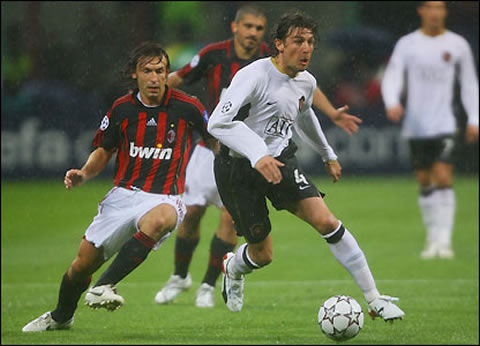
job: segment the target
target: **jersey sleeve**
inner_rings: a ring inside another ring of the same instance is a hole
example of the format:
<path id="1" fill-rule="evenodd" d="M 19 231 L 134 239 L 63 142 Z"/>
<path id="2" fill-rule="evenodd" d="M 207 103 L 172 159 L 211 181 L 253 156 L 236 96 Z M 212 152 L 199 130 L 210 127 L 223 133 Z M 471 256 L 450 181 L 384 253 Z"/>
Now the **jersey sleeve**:
<path id="1" fill-rule="evenodd" d="M 479 95 L 478 78 L 475 70 L 475 66 L 472 51 L 467 41 L 463 40 L 463 45 L 462 54 L 459 61 L 460 69 L 459 74 L 461 93 L 461 100 L 468 118 L 468 124 L 479 126 Z"/>
<path id="2" fill-rule="evenodd" d="M 120 132 L 119 128 L 120 124 L 120 120 L 117 111 L 117 107 L 113 106 L 102 119 L 99 127 L 97 130 L 92 143 L 95 148 L 102 147 L 109 151 L 115 148 L 120 146 Z"/>
<path id="3" fill-rule="evenodd" d="M 381 83 L 381 91 L 385 105 L 387 109 L 400 104 L 400 99 L 404 81 L 404 72 L 405 68 L 404 53 L 404 39 L 400 39 L 395 46 L 392 54 L 385 70 L 384 76 Z"/>
<path id="4" fill-rule="evenodd" d="M 325 135 L 322 129 L 319 121 L 311 107 L 310 107 L 301 113 L 294 124 L 294 128 L 301 139 L 321 155 L 323 161 L 336 160 L 337 156 L 329 144 Z"/>
<path id="5" fill-rule="evenodd" d="M 245 67 L 236 73 L 225 93 L 213 112 L 208 125 L 208 131 L 222 143 L 234 151 L 249 159 L 253 168 L 259 159 L 268 154 L 268 149 L 263 139 L 247 126 L 243 121 L 233 120 L 242 106 L 247 105 L 254 96 L 257 84 L 257 79 L 260 74 L 256 69 Z"/>
<path id="6" fill-rule="evenodd" d="M 194 56 L 190 62 L 180 69 L 181 70 L 176 71 L 177 75 L 183 79 L 184 84 L 188 85 L 194 83 L 199 80 L 207 74 L 209 68 L 212 64 L 212 60 L 214 52 L 209 45 L 201 50 Z"/>
<path id="7" fill-rule="evenodd" d="M 209 116 L 208 112 L 203 105 L 198 99 L 194 98 L 193 104 L 192 115 L 189 120 L 192 124 L 194 128 L 201 136 L 204 141 L 214 138 L 207 130 L 207 126 L 209 121 Z"/>

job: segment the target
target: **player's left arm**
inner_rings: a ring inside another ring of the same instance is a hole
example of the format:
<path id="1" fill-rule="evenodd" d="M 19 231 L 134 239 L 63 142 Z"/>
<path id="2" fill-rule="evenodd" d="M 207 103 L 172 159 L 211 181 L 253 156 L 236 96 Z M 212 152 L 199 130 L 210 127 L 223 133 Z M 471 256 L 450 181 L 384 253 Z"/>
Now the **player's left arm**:
<path id="1" fill-rule="evenodd" d="M 472 52 L 467 42 L 465 40 L 465 49 L 459 60 L 460 66 L 460 77 L 461 97 L 462 103 L 467 114 L 467 125 L 465 135 L 466 142 L 472 143 L 478 140 L 479 130 L 479 91 L 478 82 Z"/>
<path id="2" fill-rule="evenodd" d="M 325 135 L 322 129 L 319 121 L 311 107 L 308 107 L 305 111 L 300 114 L 295 123 L 294 127 L 301 139 L 311 146 L 316 151 L 321 155 L 322 159 L 326 166 L 327 171 L 332 177 L 334 182 L 339 180 L 341 173 L 341 166 L 337 160 L 337 156 L 332 148 L 329 144 Z"/>
<path id="3" fill-rule="evenodd" d="M 320 89 L 318 86 L 317 86 L 314 92 L 313 97 L 313 105 L 332 120 L 335 125 L 343 129 L 346 133 L 350 135 L 358 131 L 358 125 L 362 123 L 362 120 L 358 117 L 347 113 L 349 108 L 347 104 L 341 108 L 335 109 L 328 99 Z"/>

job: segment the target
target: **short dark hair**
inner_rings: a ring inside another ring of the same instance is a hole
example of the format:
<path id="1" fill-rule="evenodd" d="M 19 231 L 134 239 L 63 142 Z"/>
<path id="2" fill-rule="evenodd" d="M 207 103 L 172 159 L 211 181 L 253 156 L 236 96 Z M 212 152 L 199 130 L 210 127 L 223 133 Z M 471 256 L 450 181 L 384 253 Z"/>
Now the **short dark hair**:
<path id="1" fill-rule="evenodd" d="M 313 19 L 309 16 L 301 12 L 295 11 L 297 12 L 290 12 L 283 14 L 278 23 L 273 27 L 271 36 L 272 40 L 272 47 L 274 50 L 276 55 L 279 53 L 274 43 L 276 39 L 284 41 L 294 28 L 303 28 L 310 29 L 315 39 L 317 35 L 317 25 Z"/>
<path id="2" fill-rule="evenodd" d="M 136 81 L 131 78 L 131 74 L 135 73 L 137 65 L 142 58 L 145 58 L 145 64 L 157 57 L 161 59 L 166 58 L 167 62 L 167 74 L 170 70 L 170 62 L 169 57 L 167 53 L 163 47 L 158 43 L 150 41 L 145 41 L 140 44 L 132 50 L 124 66 L 120 71 L 121 77 L 121 83 L 127 88 L 136 88 Z"/>
<path id="3" fill-rule="evenodd" d="M 132 51 L 127 62 L 126 71 L 128 73 L 134 73 L 137 65 L 141 58 L 149 58 L 144 62 L 147 63 L 157 57 L 161 59 L 166 58 L 167 62 L 167 70 L 170 71 L 170 62 L 169 57 L 167 53 L 163 47 L 158 43 L 149 41 L 145 41 L 132 50 Z"/>
<path id="4" fill-rule="evenodd" d="M 250 4 L 247 5 L 241 6 L 237 11 L 234 20 L 237 24 L 245 15 L 249 14 L 258 17 L 266 17 L 264 12 L 260 7 Z"/>

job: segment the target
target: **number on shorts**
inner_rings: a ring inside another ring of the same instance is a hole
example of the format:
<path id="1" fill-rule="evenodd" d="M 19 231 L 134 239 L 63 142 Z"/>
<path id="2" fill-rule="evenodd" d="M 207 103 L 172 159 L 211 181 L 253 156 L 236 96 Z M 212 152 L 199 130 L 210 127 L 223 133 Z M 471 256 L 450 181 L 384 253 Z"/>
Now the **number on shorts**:
<path id="1" fill-rule="evenodd" d="M 299 184 L 304 183 L 302 184 L 308 185 L 308 183 L 305 177 L 302 173 L 299 173 L 298 169 L 295 169 L 294 172 L 295 183 Z"/>

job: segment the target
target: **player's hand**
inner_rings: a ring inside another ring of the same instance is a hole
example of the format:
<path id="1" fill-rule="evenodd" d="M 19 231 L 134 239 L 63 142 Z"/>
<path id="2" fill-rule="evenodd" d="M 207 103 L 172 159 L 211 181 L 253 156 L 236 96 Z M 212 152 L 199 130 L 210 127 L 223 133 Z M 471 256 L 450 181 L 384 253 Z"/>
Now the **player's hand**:
<path id="1" fill-rule="evenodd" d="M 276 184 L 280 183 L 282 179 L 282 175 L 279 168 L 285 165 L 281 162 L 269 155 L 267 155 L 258 160 L 255 165 L 255 169 L 270 183 Z"/>
<path id="2" fill-rule="evenodd" d="M 72 189 L 72 187 L 78 186 L 84 183 L 85 179 L 84 173 L 80 170 L 76 169 L 72 169 L 68 171 L 67 171 L 64 178 L 64 183 L 66 188 L 68 189 Z"/>
<path id="3" fill-rule="evenodd" d="M 402 118 L 404 114 L 404 110 L 402 105 L 398 105 L 387 109 L 387 118 L 391 121 L 395 123 L 399 123 Z"/>
<path id="4" fill-rule="evenodd" d="M 332 120 L 335 124 L 337 126 L 343 129 L 346 133 L 350 135 L 357 132 L 359 128 L 358 124 L 361 124 L 363 121 L 356 116 L 347 113 L 348 109 L 350 108 L 346 105 L 337 109 L 334 117 Z"/>
<path id="5" fill-rule="evenodd" d="M 327 172 L 331 175 L 333 179 L 333 183 L 337 182 L 340 179 L 341 173 L 342 168 L 339 162 L 335 160 L 336 161 L 329 161 L 325 163 Z"/>
<path id="6" fill-rule="evenodd" d="M 474 125 L 468 124 L 467 125 L 465 134 L 465 138 L 468 144 L 469 143 L 473 143 L 478 140 L 479 132 L 479 127 Z"/>

